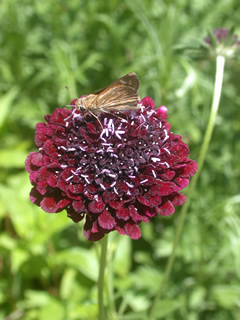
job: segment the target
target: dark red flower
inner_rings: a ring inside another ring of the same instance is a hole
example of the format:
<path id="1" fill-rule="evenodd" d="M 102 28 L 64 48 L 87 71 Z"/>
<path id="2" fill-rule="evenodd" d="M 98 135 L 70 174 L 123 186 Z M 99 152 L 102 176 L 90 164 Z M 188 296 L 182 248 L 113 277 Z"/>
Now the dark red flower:
<path id="1" fill-rule="evenodd" d="M 189 179 L 197 170 L 196 162 L 188 159 L 189 149 L 187 145 L 181 141 L 181 137 L 170 132 L 170 124 L 165 120 L 167 116 L 166 107 L 154 110 L 155 105 L 151 98 L 144 98 L 141 102 L 142 108 L 138 110 L 122 113 L 109 114 L 103 113 L 99 116 L 99 120 L 102 124 L 103 130 L 96 118 L 90 115 L 83 117 L 78 110 L 56 109 L 52 114 L 45 117 L 47 123 L 39 123 L 36 127 L 35 143 L 39 151 L 30 153 L 26 160 L 26 169 L 30 174 L 30 180 L 33 186 L 30 196 L 31 201 L 42 208 L 45 212 L 55 213 L 66 209 L 68 215 L 75 223 L 86 217 L 84 228 L 85 237 L 89 240 L 98 240 L 111 231 L 116 230 L 121 234 L 127 234 L 133 239 L 137 239 L 142 235 L 139 226 L 141 221 L 147 222 L 153 217 L 159 214 L 164 216 L 171 215 L 174 211 L 174 206 L 181 206 L 185 201 L 185 196 L 178 192 L 188 185 Z"/>

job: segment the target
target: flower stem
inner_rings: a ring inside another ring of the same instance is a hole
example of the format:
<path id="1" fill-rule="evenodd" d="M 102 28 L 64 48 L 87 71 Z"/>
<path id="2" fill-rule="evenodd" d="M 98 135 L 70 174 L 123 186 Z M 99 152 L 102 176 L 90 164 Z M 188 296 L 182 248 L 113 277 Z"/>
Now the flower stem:
<path id="1" fill-rule="evenodd" d="M 99 269 L 98 284 L 98 319 L 101 320 L 105 320 L 107 319 L 105 315 L 104 304 L 104 275 L 106 263 L 107 250 L 108 242 L 108 235 L 105 235 L 103 239 L 101 241 L 101 252 Z"/>
<path id="2" fill-rule="evenodd" d="M 221 56 L 217 56 L 216 61 L 216 69 L 214 89 L 212 104 L 209 118 L 207 127 L 203 141 L 200 151 L 198 162 L 198 171 L 193 177 L 189 185 L 186 202 L 185 202 L 180 213 L 176 231 L 171 254 L 168 260 L 161 284 L 150 310 L 149 316 L 149 320 L 153 319 L 153 317 L 156 307 L 157 303 L 163 292 L 163 290 L 169 279 L 172 269 L 176 253 L 176 249 L 179 242 L 180 237 L 183 227 L 186 214 L 189 207 L 190 202 L 195 186 L 197 182 L 206 157 L 206 153 L 208 149 L 215 123 L 216 117 L 218 111 L 220 99 L 221 95 L 225 61 L 225 57 Z"/>

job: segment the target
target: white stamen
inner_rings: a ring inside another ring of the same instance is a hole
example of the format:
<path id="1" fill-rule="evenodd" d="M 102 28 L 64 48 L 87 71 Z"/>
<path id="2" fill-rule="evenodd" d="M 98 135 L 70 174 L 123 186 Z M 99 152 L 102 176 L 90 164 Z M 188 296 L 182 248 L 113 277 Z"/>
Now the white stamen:
<path id="1" fill-rule="evenodd" d="M 100 186 L 101 186 L 103 190 L 107 190 L 106 189 L 103 184 L 100 184 Z"/>
<path id="2" fill-rule="evenodd" d="M 72 176 L 74 175 L 70 176 L 65 180 L 67 181 L 71 180 L 74 176 Z"/>
<path id="3" fill-rule="evenodd" d="M 73 175 L 79 176 L 78 175 L 78 173 L 73 171 L 72 169 L 71 172 Z"/>
<path id="4" fill-rule="evenodd" d="M 131 188 L 132 188 L 134 187 L 135 186 L 127 182 L 125 183 Z"/>
<path id="5" fill-rule="evenodd" d="M 76 151 L 76 148 L 70 148 L 68 149 L 66 150 L 68 151 Z"/>
<path id="6" fill-rule="evenodd" d="M 117 138 L 121 139 L 121 137 L 117 132 L 116 130 L 115 132 L 115 136 L 116 134 Z"/>
<path id="7" fill-rule="evenodd" d="M 160 159 L 155 157 L 153 157 L 150 159 L 154 162 L 156 162 L 160 161 Z"/>
<path id="8" fill-rule="evenodd" d="M 113 178 L 116 178 L 117 176 L 117 174 L 109 174 L 107 175 Z"/>
<path id="9" fill-rule="evenodd" d="M 102 174 L 106 172 L 108 173 L 111 172 L 111 171 L 107 169 L 103 169 L 101 172 Z"/>
<path id="10" fill-rule="evenodd" d="M 169 137 L 167 133 L 167 131 L 168 130 L 164 129 L 165 137 L 163 140 L 163 142 L 167 140 Z"/>
<path id="11" fill-rule="evenodd" d="M 169 168 L 171 166 L 165 161 L 164 164 L 167 165 L 165 166 Z"/>
<path id="12" fill-rule="evenodd" d="M 111 146 L 113 144 L 111 143 L 102 143 L 102 145 L 107 146 Z"/>
<path id="13" fill-rule="evenodd" d="M 110 187 L 114 187 L 116 185 L 116 181 L 114 182 L 110 185 Z"/>
<path id="14" fill-rule="evenodd" d="M 139 183 L 142 184 L 148 181 L 148 179 L 146 179 L 142 181 Z"/>
<path id="15" fill-rule="evenodd" d="M 153 173 L 154 178 L 156 178 L 156 174 L 154 170 L 152 170 L 152 175 Z"/>
<path id="16" fill-rule="evenodd" d="M 113 121 L 113 119 L 110 119 L 108 123 L 108 128 L 110 128 Z"/>
<path id="17" fill-rule="evenodd" d="M 168 153 L 170 154 L 170 151 L 166 148 L 164 147 L 163 149 Z"/>
<path id="18" fill-rule="evenodd" d="M 102 137 L 105 133 L 106 132 L 106 128 L 104 128 L 101 133 L 100 136 L 101 139 Z"/>
<path id="19" fill-rule="evenodd" d="M 85 180 L 89 185 L 90 183 L 90 182 L 85 176 Z"/>
<path id="20" fill-rule="evenodd" d="M 114 186 L 114 192 L 117 194 L 119 194 L 116 189 Z"/>

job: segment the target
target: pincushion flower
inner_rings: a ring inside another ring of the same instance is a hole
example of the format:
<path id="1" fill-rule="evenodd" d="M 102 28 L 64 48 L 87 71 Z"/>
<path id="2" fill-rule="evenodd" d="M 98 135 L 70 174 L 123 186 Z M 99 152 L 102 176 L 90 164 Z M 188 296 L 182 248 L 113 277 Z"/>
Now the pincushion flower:
<path id="1" fill-rule="evenodd" d="M 189 152 L 188 146 L 182 141 L 181 136 L 170 133 L 170 124 L 166 121 L 167 109 L 163 106 L 156 110 L 152 99 L 148 97 L 141 100 L 141 109 L 131 111 L 126 113 L 100 114 L 98 118 L 102 125 L 91 115 L 83 117 L 80 111 L 75 109 L 71 110 L 58 108 L 50 115 L 45 116 L 46 123 L 38 123 L 36 127 L 35 143 L 39 151 L 30 153 L 26 160 L 26 169 L 30 174 L 30 180 L 33 186 L 30 196 L 31 201 L 48 213 L 56 213 L 65 209 L 68 215 L 74 222 L 78 222 L 85 217 L 84 234 L 87 239 L 93 241 L 98 240 L 111 231 L 116 230 L 121 234 L 129 236 L 133 239 L 137 239 L 142 235 L 138 225 L 143 221 L 148 222 L 152 218 L 158 215 L 170 215 L 175 211 L 174 206 L 181 206 L 185 201 L 185 196 L 178 192 L 188 185 L 189 179 L 197 170 L 196 162 L 188 158 Z"/>
<path id="2" fill-rule="evenodd" d="M 207 51 L 210 55 L 214 57 L 220 55 L 225 56 L 223 57 L 229 58 L 233 57 L 239 54 L 240 52 L 240 41 L 237 35 L 235 33 L 234 35 L 234 30 L 229 30 L 225 28 L 216 28 L 211 32 L 204 38 L 204 42 L 208 46 L 204 46 L 204 50 L 208 50 Z"/>

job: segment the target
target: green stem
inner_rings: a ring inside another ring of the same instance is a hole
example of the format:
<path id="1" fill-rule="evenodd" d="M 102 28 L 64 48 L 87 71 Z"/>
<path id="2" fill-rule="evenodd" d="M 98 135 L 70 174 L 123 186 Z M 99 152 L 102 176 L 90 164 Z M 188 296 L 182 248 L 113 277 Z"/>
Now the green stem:
<path id="1" fill-rule="evenodd" d="M 186 214 L 189 207 L 190 202 L 195 186 L 197 182 L 206 157 L 206 153 L 208 149 L 215 123 L 216 117 L 218 111 L 220 99 L 221 95 L 225 61 L 225 57 L 221 56 L 217 56 L 216 61 L 216 69 L 214 90 L 212 103 L 211 110 L 206 131 L 201 148 L 199 157 L 198 162 L 198 170 L 191 180 L 189 186 L 187 195 L 187 199 L 180 213 L 176 231 L 171 254 L 168 260 L 164 275 L 158 292 L 151 307 L 149 315 L 149 320 L 153 319 L 153 315 L 158 301 L 162 294 L 164 288 L 167 283 L 171 273 L 176 253 L 176 249 L 179 242 L 180 237 L 183 227 Z"/>
<path id="2" fill-rule="evenodd" d="M 107 250 L 108 242 L 108 235 L 105 235 L 103 239 L 101 241 L 101 249 L 100 264 L 99 268 L 98 285 L 98 319 L 101 320 L 105 320 L 107 319 L 105 315 L 104 304 L 104 275 L 106 263 Z"/>

